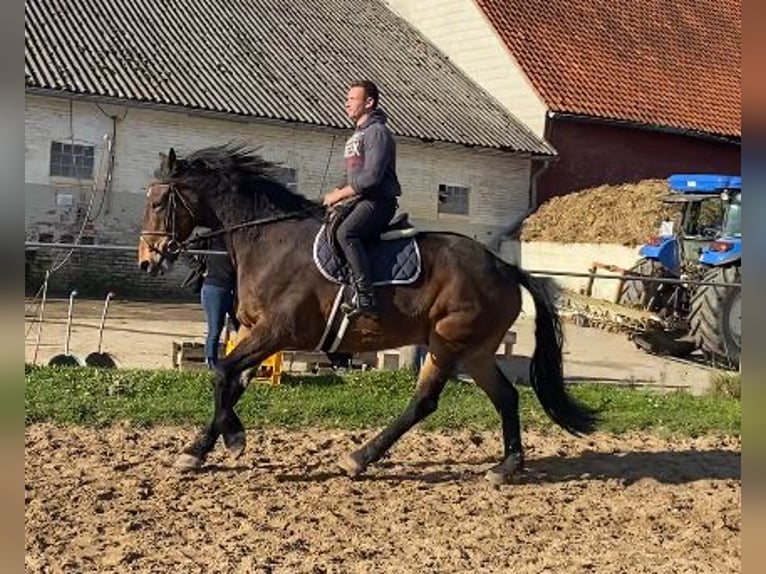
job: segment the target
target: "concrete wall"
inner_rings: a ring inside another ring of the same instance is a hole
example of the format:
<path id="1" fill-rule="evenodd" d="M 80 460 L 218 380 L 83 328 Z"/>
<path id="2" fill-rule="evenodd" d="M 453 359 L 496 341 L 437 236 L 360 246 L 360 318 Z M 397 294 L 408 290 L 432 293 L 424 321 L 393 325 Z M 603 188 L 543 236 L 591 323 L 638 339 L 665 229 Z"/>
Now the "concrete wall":
<path id="1" fill-rule="evenodd" d="M 343 144 L 350 132 L 281 123 L 246 122 L 151 109 L 98 104 L 81 100 L 27 95 L 25 111 L 25 233 L 27 241 L 37 241 L 46 236 L 63 243 L 77 235 L 86 219 L 85 233 L 94 243 L 136 245 L 145 198 L 145 190 L 159 164 L 159 154 L 173 147 L 181 155 L 203 147 L 235 141 L 258 147 L 263 157 L 296 169 L 299 192 L 316 199 L 343 181 Z M 423 229 L 454 230 L 484 241 L 528 208 L 530 161 L 515 154 L 398 138 L 398 170 L 404 190 L 399 209 L 409 212 L 417 225 Z M 49 176 L 51 141 L 71 142 L 95 147 L 94 179 L 81 180 Z M 462 216 L 438 214 L 438 184 L 458 185 L 470 188 L 469 214 Z M 116 261 L 111 253 L 92 254 L 80 259 L 72 259 L 70 264 L 87 261 L 89 272 L 112 273 Z M 51 258 L 39 253 L 29 262 L 28 291 L 37 289 L 32 283 L 45 272 L 41 265 Z M 126 289 L 134 289 L 136 295 L 157 296 L 157 284 L 132 276 Z M 110 173 L 107 136 L 112 137 L 114 160 Z M 66 292 L 66 286 L 55 283 L 51 288 Z M 110 174 L 111 186 L 104 185 Z"/>
<path id="2" fill-rule="evenodd" d="M 624 269 L 630 269 L 639 258 L 638 248 L 607 244 L 589 244 L 581 243 L 567 244 L 548 242 L 523 242 L 518 245 L 519 261 L 524 269 L 530 271 L 546 271 L 587 273 L 594 262 L 615 265 Z M 607 300 L 614 301 L 617 293 L 618 281 L 609 279 L 596 279 L 593 284 L 592 296 Z M 588 277 L 573 277 L 557 276 L 553 278 L 563 287 L 578 292 L 586 288 Z M 523 300 L 523 313 L 534 316 L 534 305 L 528 294 L 524 291 Z M 598 270 L 598 275 L 617 275 L 608 271 Z"/>

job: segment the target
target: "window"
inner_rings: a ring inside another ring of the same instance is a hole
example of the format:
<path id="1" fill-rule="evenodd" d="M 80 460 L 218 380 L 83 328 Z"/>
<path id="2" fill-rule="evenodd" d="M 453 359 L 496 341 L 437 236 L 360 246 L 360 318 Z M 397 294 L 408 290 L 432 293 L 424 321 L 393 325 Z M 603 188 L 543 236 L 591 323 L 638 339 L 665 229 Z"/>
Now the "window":
<path id="1" fill-rule="evenodd" d="M 290 190 L 294 192 L 298 192 L 297 174 L 297 170 L 293 168 L 281 166 L 273 168 L 274 178 Z"/>
<path id="2" fill-rule="evenodd" d="M 83 145 L 58 142 L 53 141 L 51 145 L 50 166 L 50 175 L 82 179 L 93 179 L 94 155 L 94 146 Z"/>
<path id="3" fill-rule="evenodd" d="M 440 184 L 438 196 L 438 213 L 443 214 L 469 215 L 469 188 L 459 186 Z"/>

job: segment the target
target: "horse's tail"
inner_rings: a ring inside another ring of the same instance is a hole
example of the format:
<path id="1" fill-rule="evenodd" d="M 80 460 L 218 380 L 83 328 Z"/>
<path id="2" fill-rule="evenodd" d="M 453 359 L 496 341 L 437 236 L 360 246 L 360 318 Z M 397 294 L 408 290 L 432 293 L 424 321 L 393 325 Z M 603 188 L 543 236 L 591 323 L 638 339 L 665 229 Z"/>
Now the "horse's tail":
<path id="1" fill-rule="evenodd" d="M 592 432 L 596 427 L 598 420 L 596 411 L 578 402 L 569 395 L 565 388 L 562 359 L 563 333 L 559 316 L 554 303 L 557 289 L 555 282 L 551 279 L 534 277 L 522 269 L 518 269 L 518 281 L 531 295 L 534 301 L 536 312 L 535 337 L 535 348 L 530 367 L 530 382 L 544 410 L 554 422 L 566 430 L 576 435 Z"/>

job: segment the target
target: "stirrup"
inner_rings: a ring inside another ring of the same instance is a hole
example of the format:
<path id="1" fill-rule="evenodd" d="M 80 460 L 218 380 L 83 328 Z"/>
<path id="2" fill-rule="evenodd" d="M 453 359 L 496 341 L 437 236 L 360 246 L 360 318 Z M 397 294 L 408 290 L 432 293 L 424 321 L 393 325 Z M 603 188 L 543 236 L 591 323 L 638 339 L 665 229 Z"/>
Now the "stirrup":
<path id="1" fill-rule="evenodd" d="M 372 294 L 366 295 L 370 304 L 366 306 L 361 306 L 359 293 L 356 293 L 351 302 L 343 302 L 340 307 L 341 311 L 349 318 L 351 318 L 361 314 L 376 315 L 379 313 L 377 302 Z"/>
<path id="2" fill-rule="evenodd" d="M 341 311 L 345 314 L 348 319 L 352 319 L 358 316 L 377 317 L 379 313 L 377 309 L 371 308 L 365 308 L 353 307 L 344 303 L 341 307 Z"/>

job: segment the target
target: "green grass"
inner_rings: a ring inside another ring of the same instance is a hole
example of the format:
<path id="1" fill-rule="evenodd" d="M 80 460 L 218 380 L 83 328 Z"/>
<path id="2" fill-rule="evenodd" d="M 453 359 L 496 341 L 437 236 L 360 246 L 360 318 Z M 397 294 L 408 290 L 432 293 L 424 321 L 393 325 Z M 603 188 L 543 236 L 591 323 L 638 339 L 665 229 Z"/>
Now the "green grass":
<path id="1" fill-rule="evenodd" d="M 739 399 L 741 398 L 741 375 L 737 373 L 717 372 L 710 376 L 710 393 L 714 395 Z"/>
<path id="2" fill-rule="evenodd" d="M 168 424 L 201 424 L 208 421 L 212 412 L 211 376 L 206 372 L 152 371 L 38 367 L 26 367 L 25 416 L 27 423 L 39 421 L 100 426 L 119 421 L 128 421 L 141 425 Z M 414 377 L 407 371 L 371 371 L 338 376 L 283 377 L 283 384 L 278 387 L 257 383 L 251 385 L 237 406 L 237 411 L 246 427 L 325 427 L 355 429 L 384 425 L 401 412 L 409 401 L 414 387 Z M 679 392 L 667 394 L 605 385 L 579 384 L 570 388 L 577 399 L 602 411 L 602 430 L 616 434 L 638 430 L 694 436 L 704 434 L 740 434 L 741 404 L 736 397 L 713 393 L 701 397 Z M 459 428 L 498 429 L 499 419 L 486 396 L 470 382 L 451 381 L 445 389 L 437 412 L 422 425 L 429 429 Z M 522 386 L 520 390 L 522 423 L 525 428 L 548 428 L 553 426 L 530 389 Z"/>

